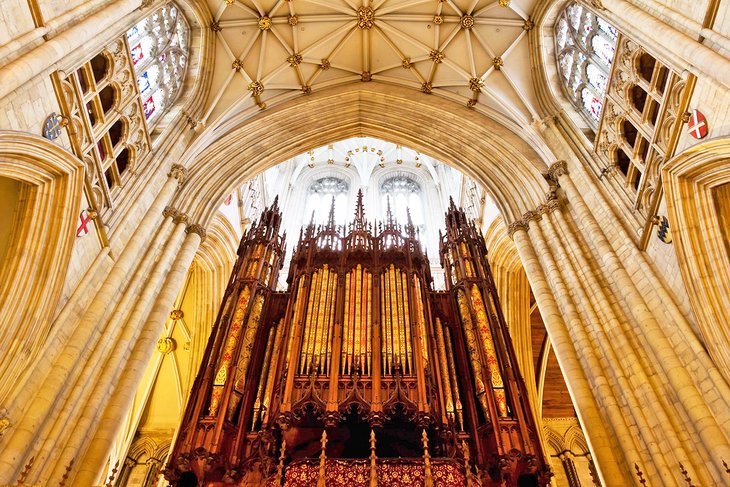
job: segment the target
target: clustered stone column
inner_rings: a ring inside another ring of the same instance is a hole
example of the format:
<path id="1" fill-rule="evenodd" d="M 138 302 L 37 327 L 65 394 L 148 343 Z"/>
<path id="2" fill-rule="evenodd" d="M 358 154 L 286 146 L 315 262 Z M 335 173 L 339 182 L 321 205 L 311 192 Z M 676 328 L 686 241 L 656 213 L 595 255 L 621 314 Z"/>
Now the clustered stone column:
<path id="1" fill-rule="evenodd" d="M 604 478 L 627 485 L 639 485 L 630 467 L 636 462 L 643 468 L 652 484 L 670 486 L 686 485 L 679 464 L 684 465 L 692 479 L 701 485 L 720 485 L 726 483 L 727 475 L 720 462 L 730 454 L 728 442 L 728 388 L 681 313 L 667 313 L 669 295 L 658 280 L 648 279 L 649 272 L 630 275 L 623 263 L 629 259 L 642 259 L 627 235 L 612 235 L 610 241 L 583 200 L 580 191 L 568 174 L 566 163 L 561 161 L 551 166 L 546 176 L 552 188 L 546 203 L 509 226 L 529 279 L 584 428 Z"/>
<path id="2" fill-rule="evenodd" d="M 104 464 L 120 422 L 129 407 L 175 298 L 205 232 L 200 225 L 190 225 L 188 216 L 166 206 L 187 175 L 182 166 L 174 165 L 168 178 L 102 282 L 87 308 L 68 306 L 54 325 L 55 333 L 51 336 L 39 362 L 7 409 L 8 426 L 0 442 L 0 484 L 9 484 L 17 480 L 21 470 L 30 463 L 25 482 L 47 485 L 60 481 L 66 475 L 77 485 L 92 485 L 98 480 L 99 470 Z"/>

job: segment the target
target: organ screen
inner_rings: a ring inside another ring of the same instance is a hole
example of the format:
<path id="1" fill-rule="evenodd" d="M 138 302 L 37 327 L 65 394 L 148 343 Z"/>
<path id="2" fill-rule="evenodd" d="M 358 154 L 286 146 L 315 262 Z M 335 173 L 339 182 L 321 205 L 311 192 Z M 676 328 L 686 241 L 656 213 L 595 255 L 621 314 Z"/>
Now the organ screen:
<path id="1" fill-rule="evenodd" d="M 429 261 L 409 216 L 405 225 L 395 221 L 389 207 L 385 222 L 368 222 L 360 192 L 353 221 L 341 227 L 334 223 L 334 199 L 327 224 L 316 226 L 311 223 L 302 229 L 289 264 L 288 291 L 276 292 L 276 282 L 284 259 L 285 235 L 279 235 L 281 216 L 276 200 L 243 236 L 228 286 L 193 388 L 165 475 L 173 486 L 425 486 L 547 486 L 550 477 L 525 391 L 486 257 L 487 250 L 478 229 L 451 200 L 440 239 L 440 262 L 446 273 L 446 291 L 433 291 Z"/>

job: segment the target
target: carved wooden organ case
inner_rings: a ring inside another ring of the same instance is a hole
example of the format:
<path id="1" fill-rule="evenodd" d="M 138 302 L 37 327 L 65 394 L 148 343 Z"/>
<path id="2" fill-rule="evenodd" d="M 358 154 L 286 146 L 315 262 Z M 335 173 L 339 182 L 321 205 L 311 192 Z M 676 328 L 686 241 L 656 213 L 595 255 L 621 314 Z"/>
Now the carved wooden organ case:
<path id="1" fill-rule="evenodd" d="M 489 269 L 484 241 L 474 224 L 451 202 L 440 244 L 441 263 L 446 272 L 446 291 L 432 291 L 429 262 L 412 223 L 397 224 L 388 208 L 386 221 L 374 225 L 366 221 L 360 192 L 353 221 L 345 227 L 335 225 L 333 208 L 327 225 L 304 227 L 292 256 L 286 293 L 274 291 L 284 252 L 284 238 L 278 235 L 281 219 L 276 200 L 242 238 L 234 269 L 193 388 L 165 477 L 174 485 L 328 485 L 390 485 L 387 479 L 399 478 L 399 485 L 547 485 L 550 475 L 537 437 L 536 428 Z"/>

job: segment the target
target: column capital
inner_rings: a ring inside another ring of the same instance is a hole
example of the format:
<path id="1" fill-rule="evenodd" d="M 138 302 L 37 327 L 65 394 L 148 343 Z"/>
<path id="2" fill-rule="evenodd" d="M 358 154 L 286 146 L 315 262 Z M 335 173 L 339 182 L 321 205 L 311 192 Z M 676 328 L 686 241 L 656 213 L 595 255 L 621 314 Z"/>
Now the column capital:
<path id="1" fill-rule="evenodd" d="M 559 177 L 568 173 L 567 165 L 566 161 L 562 160 L 558 160 L 549 166 L 546 175 L 545 173 L 545 178 L 550 182 L 557 184 Z"/>
<path id="2" fill-rule="evenodd" d="M 512 222 L 508 225 L 508 235 L 511 237 L 518 231 L 522 230 L 526 232 L 529 230 L 529 220 L 522 218 L 523 219 L 516 220 Z"/>
<path id="3" fill-rule="evenodd" d="M 176 212 L 173 216 L 173 222 L 176 224 L 182 224 L 180 223 L 186 224 L 188 223 L 190 219 L 188 215 L 179 211 L 176 210 Z"/>
<path id="4" fill-rule="evenodd" d="M 171 206 L 166 206 L 163 211 L 162 213 L 165 218 L 174 218 L 181 212 L 175 208 Z"/>
<path id="5" fill-rule="evenodd" d="M 185 232 L 189 234 L 193 233 L 199 235 L 201 239 L 201 241 L 206 238 L 207 233 L 205 229 L 202 225 L 195 223 L 197 224 L 192 224 L 187 227 Z"/>
<path id="6" fill-rule="evenodd" d="M 188 172 L 187 168 L 182 165 L 178 164 L 173 164 L 167 176 L 178 180 L 179 186 L 182 186 L 187 178 Z"/>
<path id="7" fill-rule="evenodd" d="M 524 230 L 526 233 L 529 229 L 529 223 L 532 221 L 537 221 L 541 220 L 543 215 L 549 214 L 558 209 L 560 206 L 557 194 L 554 190 L 546 194 L 546 201 L 537 206 L 534 210 L 529 210 L 524 213 L 521 218 L 512 222 L 508 226 L 508 234 L 511 238 L 517 231 Z"/>

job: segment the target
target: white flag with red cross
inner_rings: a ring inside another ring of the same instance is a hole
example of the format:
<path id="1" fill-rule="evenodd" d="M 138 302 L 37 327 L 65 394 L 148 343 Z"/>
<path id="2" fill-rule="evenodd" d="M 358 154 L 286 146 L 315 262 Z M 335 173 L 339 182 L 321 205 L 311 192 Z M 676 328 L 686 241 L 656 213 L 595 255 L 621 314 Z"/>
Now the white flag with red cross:
<path id="1" fill-rule="evenodd" d="M 708 128 L 707 121 L 704 115 L 698 110 L 695 109 L 690 112 L 690 119 L 688 123 L 688 131 L 691 136 L 696 139 L 701 139 L 708 135 Z"/>
<path id="2" fill-rule="evenodd" d="M 77 228 L 76 237 L 83 237 L 89 234 L 90 228 L 93 219 L 85 209 L 81 211 L 79 216 L 80 222 Z"/>

